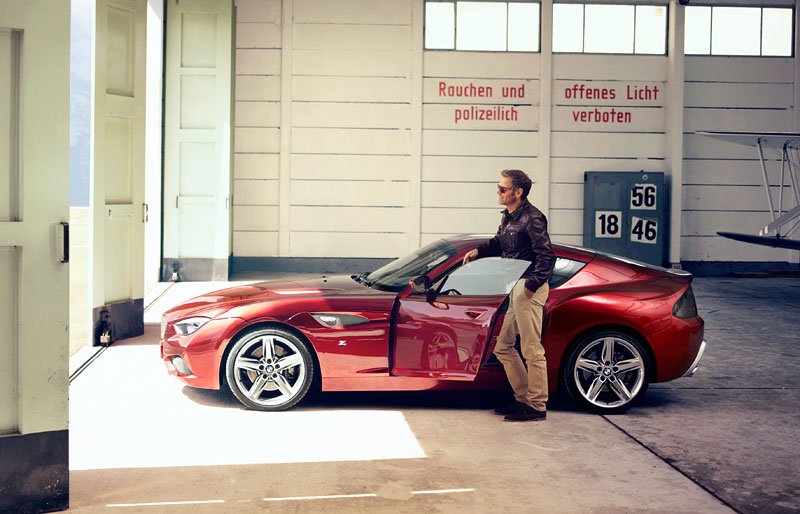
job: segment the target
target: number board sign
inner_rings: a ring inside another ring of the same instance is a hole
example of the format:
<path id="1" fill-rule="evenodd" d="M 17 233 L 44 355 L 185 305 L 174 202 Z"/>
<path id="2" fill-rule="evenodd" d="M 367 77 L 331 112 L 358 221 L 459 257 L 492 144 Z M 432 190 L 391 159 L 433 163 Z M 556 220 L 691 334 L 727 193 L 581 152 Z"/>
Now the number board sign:
<path id="1" fill-rule="evenodd" d="M 653 244 L 657 244 L 658 226 L 658 220 L 652 219 L 646 219 L 633 216 L 631 218 L 631 223 L 630 240 L 635 243 Z"/>
<path id="2" fill-rule="evenodd" d="M 586 172 L 584 191 L 584 246 L 606 252 L 657 265 L 663 265 L 665 261 L 666 193 L 663 172 Z"/>
<path id="3" fill-rule="evenodd" d="M 595 211 L 595 237 L 600 238 L 621 238 L 621 230 L 620 230 L 622 215 L 622 211 Z"/>
<path id="4" fill-rule="evenodd" d="M 657 196 L 658 186 L 654 184 L 646 184 L 638 183 L 633 185 L 630 191 L 630 210 L 656 210 L 657 206 Z"/>

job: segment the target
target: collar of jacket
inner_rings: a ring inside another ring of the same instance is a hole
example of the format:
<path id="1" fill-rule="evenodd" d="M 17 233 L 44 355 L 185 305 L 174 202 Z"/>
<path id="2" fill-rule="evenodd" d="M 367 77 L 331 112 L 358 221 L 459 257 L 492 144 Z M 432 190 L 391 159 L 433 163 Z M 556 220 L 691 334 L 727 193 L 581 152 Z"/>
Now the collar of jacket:
<path id="1" fill-rule="evenodd" d="M 518 207 L 513 213 L 509 213 L 507 208 L 502 211 L 503 216 L 511 216 L 512 220 L 517 221 L 524 209 L 525 211 L 529 205 L 531 205 L 527 198 L 525 198 Z"/>

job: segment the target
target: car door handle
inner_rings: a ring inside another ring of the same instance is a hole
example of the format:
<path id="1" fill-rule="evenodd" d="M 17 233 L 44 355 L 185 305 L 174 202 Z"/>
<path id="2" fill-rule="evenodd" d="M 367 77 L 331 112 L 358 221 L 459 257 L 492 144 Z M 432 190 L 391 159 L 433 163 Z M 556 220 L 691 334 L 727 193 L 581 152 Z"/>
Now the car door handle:
<path id="1" fill-rule="evenodd" d="M 465 311 L 465 314 L 472 319 L 478 319 L 483 316 L 486 312 L 486 310 L 480 309 L 469 309 Z"/>

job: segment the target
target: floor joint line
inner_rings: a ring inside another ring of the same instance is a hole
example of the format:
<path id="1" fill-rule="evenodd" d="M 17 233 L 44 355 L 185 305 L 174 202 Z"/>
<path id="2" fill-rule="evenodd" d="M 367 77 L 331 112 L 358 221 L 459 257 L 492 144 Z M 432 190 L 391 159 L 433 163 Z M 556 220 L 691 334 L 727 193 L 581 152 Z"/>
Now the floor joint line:
<path id="1" fill-rule="evenodd" d="M 601 415 L 602 418 L 650 453 L 689 480 L 698 486 L 733 511 L 741 514 L 741 511 L 737 510 L 735 507 L 708 488 L 656 452 L 637 438 L 620 426 L 614 422 L 605 415 Z"/>

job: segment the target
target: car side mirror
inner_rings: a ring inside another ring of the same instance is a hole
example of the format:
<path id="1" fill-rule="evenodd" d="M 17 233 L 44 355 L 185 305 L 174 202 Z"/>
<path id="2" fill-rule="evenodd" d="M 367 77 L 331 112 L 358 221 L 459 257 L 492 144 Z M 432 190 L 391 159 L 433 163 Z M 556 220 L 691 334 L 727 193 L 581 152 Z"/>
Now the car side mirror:
<path id="1" fill-rule="evenodd" d="M 410 281 L 411 290 L 413 294 L 425 294 L 431 289 L 432 285 L 431 279 L 426 275 L 420 275 Z"/>

